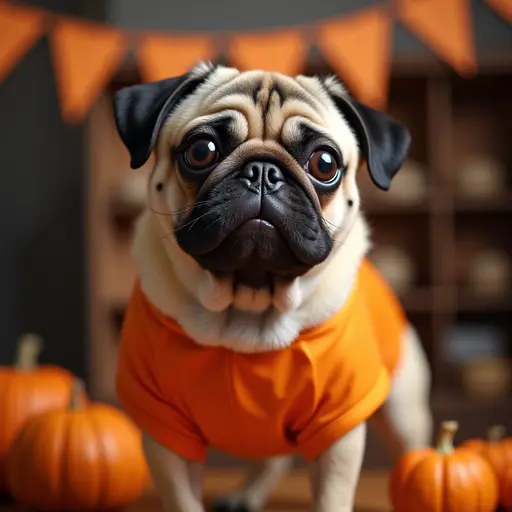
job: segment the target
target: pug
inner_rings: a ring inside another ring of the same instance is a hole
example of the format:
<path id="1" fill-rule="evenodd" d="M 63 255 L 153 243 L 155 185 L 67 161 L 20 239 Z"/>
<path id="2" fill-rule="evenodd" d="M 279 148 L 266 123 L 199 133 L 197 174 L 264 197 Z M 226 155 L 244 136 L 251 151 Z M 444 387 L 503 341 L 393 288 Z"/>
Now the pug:
<path id="1" fill-rule="evenodd" d="M 201 488 L 203 465 L 209 447 L 252 460 L 245 482 L 214 504 L 215 511 L 261 511 L 270 493 L 297 454 L 305 457 L 311 471 L 313 509 L 317 512 L 351 512 L 354 507 L 354 497 L 364 453 L 367 421 L 378 429 L 395 455 L 429 444 L 432 420 L 429 409 L 430 371 L 415 329 L 410 325 L 392 291 L 368 260 L 369 230 L 362 213 L 356 178 L 358 168 L 366 168 L 375 186 L 385 191 L 406 157 L 411 140 L 407 128 L 389 116 L 354 100 L 336 77 L 291 77 L 264 71 L 248 71 L 202 63 L 180 77 L 126 87 L 116 93 L 114 103 L 116 127 L 130 157 L 132 169 L 141 168 L 154 151 L 155 161 L 148 183 L 148 207 L 136 222 L 132 253 L 139 272 L 124 319 L 116 382 L 119 401 L 143 431 L 143 447 L 153 480 L 167 512 L 203 512 Z"/>

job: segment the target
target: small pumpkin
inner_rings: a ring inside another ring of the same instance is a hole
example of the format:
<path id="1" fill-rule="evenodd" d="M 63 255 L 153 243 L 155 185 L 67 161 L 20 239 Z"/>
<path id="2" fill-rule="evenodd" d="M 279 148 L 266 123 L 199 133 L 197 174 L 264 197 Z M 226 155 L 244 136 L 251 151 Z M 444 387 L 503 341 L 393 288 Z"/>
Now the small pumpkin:
<path id="1" fill-rule="evenodd" d="M 500 498 L 502 507 L 505 512 L 512 512 L 512 466 L 510 466 L 505 472 L 500 480 Z"/>
<path id="2" fill-rule="evenodd" d="M 488 460 L 498 476 L 502 475 L 507 468 L 512 467 L 512 438 L 506 438 L 506 428 L 502 426 L 492 426 L 487 433 L 487 439 L 470 439 L 460 444 L 460 446 L 470 449 L 478 453 Z"/>
<path id="3" fill-rule="evenodd" d="M 509 477 L 507 475 L 512 467 L 512 438 L 506 438 L 506 428 L 498 425 L 490 428 L 487 433 L 487 439 L 472 439 L 462 442 L 460 446 L 474 451 L 484 457 L 491 465 L 498 479 L 500 486 L 500 502 L 504 502 L 503 494 L 506 492 L 506 487 L 512 486 L 512 480 L 509 480 L 508 485 L 503 481 Z M 512 488 L 509 493 L 512 494 Z M 512 506 L 512 501 L 509 506 Z"/>
<path id="4" fill-rule="evenodd" d="M 14 498 L 27 507 L 40 510 L 101 510 L 121 508 L 140 497 L 148 481 L 148 469 L 143 455 L 141 433 L 122 411 L 106 404 L 82 401 L 84 383 L 77 379 L 74 385 L 72 400 L 68 408 L 48 412 L 31 419 L 24 426 L 14 442 L 9 453 L 7 474 L 9 489 Z"/>
<path id="5" fill-rule="evenodd" d="M 481 456 L 468 449 L 454 447 L 453 441 L 458 428 L 458 422 L 448 421 L 442 424 L 435 448 L 429 448 L 408 452 L 398 461 L 392 472 L 390 483 L 390 495 L 395 512 L 494 512 L 498 503 L 498 485 L 496 477 L 489 463 Z"/>
<path id="6" fill-rule="evenodd" d="M 1 421 L 0 436 L 0 492 L 4 492 L 6 488 L 5 474 L 6 470 L 6 459 L 9 448 L 19 430 L 30 417 L 49 410 L 63 408 L 70 400 L 72 385 L 74 377 L 72 373 L 60 367 L 51 365 L 38 365 L 38 357 L 42 347 L 42 341 L 40 337 L 34 334 L 26 334 L 19 339 L 14 366 L 0 366 L 0 417 Z"/>

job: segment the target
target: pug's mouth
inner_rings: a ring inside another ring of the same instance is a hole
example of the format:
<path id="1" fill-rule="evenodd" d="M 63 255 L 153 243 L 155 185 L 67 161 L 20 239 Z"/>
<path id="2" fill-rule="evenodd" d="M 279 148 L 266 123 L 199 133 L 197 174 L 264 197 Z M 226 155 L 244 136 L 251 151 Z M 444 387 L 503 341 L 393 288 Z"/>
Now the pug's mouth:
<path id="1" fill-rule="evenodd" d="M 310 267 L 298 260 L 277 227 L 271 222 L 262 218 L 253 218 L 246 221 L 225 238 L 215 249 L 204 254 L 194 256 L 201 266 L 219 277 L 232 276 L 234 289 L 241 286 L 257 289 L 268 289 L 269 293 L 273 293 L 277 278 L 281 281 L 290 281 L 307 272 Z"/>

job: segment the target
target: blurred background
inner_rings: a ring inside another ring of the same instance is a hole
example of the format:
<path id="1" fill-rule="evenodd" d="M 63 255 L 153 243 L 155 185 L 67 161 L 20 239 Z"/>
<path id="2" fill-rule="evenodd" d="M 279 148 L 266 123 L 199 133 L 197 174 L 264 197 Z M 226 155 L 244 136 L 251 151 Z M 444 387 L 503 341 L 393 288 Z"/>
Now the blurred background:
<path id="1" fill-rule="evenodd" d="M 118 140 L 112 122 L 111 97 L 116 88 L 187 67 L 203 54 L 215 61 L 249 66 L 270 61 L 291 71 L 322 74 L 337 72 L 355 95 L 386 110 L 409 126 L 414 137 L 410 157 L 387 194 L 377 191 L 362 172 L 363 204 L 372 227 L 375 244 L 371 257 L 392 283 L 422 338 L 434 372 L 433 406 L 437 419 L 459 419 L 462 437 L 483 435 L 487 427 L 498 422 L 512 428 L 512 143 L 512 28 L 499 2 L 469 1 L 469 11 L 457 11 L 451 2 L 433 2 L 429 12 L 403 11 L 403 18 L 393 22 L 378 2 L 350 0 L 293 1 L 181 0 L 127 0 L 26 1 L 15 5 L 34 8 L 45 19 L 20 32 L 18 50 L 0 55 L 12 61 L 0 84 L 0 306 L 0 364 L 10 364 L 15 356 L 16 342 L 23 332 L 37 332 L 46 340 L 40 361 L 59 364 L 85 378 L 93 398 L 114 402 L 113 381 L 119 328 L 135 272 L 128 254 L 132 222 L 144 205 L 144 184 L 148 169 L 130 171 L 127 153 Z M 156 33 L 187 36 L 163 45 L 148 38 L 144 62 L 136 51 L 140 36 Z M 387 465 L 385 453 L 372 436 L 367 455 L 367 466 Z M 269 39 L 242 41 L 234 48 L 230 36 L 270 29 Z M 218 465 L 230 462 L 224 456 L 213 455 Z M 52 34 L 60 19 L 70 23 Z M 7 18 L 0 8 L 0 29 Z M 95 24 L 74 27 L 82 19 Z M 314 40 L 320 21 L 320 39 Z M 385 39 L 378 42 L 375 30 Z"/>

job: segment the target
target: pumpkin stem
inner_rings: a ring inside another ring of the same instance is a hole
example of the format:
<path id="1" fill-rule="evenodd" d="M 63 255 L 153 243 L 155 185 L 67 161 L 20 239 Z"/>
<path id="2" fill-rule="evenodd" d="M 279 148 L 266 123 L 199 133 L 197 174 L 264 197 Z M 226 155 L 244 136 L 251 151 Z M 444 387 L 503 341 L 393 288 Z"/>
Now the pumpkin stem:
<path id="1" fill-rule="evenodd" d="M 38 334 L 28 333 L 21 336 L 17 344 L 17 350 L 14 365 L 16 369 L 29 372 L 34 371 L 38 364 L 38 358 L 41 351 L 43 343 L 42 339 Z"/>
<path id="2" fill-rule="evenodd" d="M 489 427 L 488 434 L 488 441 L 491 443 L 496 443 L 502 440 L 506 435 L 506 430 L 505 426 L 497 425 L 490 428 Z"/>
<path id="3" fill-rule="evenodd" d="M 76 378 L 73 383 L 72 388 L 71 399 L 70 403 L 69 408 L 73 410 L 81 409 L 83 406 L 83 401 L 82 399 L 84 395 L 85 391 L 85 385 L 83 379 Z"/>
<path id="4" fill-rule="evenodd" d="M 441 426 L 436 445 L 436 450 L 440 453 L 448 455 L 454 451 L 454 437 L 458 430 L 459 426 L 458 422 L 454 421 L 444 421 Z"/>

